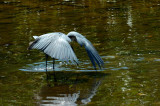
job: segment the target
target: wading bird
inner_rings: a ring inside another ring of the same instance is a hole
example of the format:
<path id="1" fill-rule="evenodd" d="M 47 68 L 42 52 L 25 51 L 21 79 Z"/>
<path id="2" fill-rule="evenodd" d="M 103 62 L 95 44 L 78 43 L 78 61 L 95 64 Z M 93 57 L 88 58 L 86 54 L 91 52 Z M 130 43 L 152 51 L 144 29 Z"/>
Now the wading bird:
<path id="1" fill-rule="evenodd" d="M 53 71 L 54 69 L 54 65 L 55 59 L 57 59 L 61 61 L 67 61 L 65 62 L 72 61 L 70 62 L 78 64 L 78 60 L 70 44 L 71 41 L 76 41 L 81 47 L 84 46 L 91 61 L 95 70 L 96 70 L 96 63 L 97 63 L 100 69 L 104 66 L 104 62 L 103 61 L 96 50 L 93 46 L 91 42 L 84 37 L 84 36 L 77 32 L 71 31 L 73 32 L 70 32 L 66 35 L 60 32 L 56 32 L 52 33 L 44 34 L 40 36 L 33 36 L 35 40 L 36 41 L 31 42 L 29 48 L 27 49 L 36 49 L 40 50 L 46 54 L 46 75 L 47 73 L 47 60 L 48 56 L 51 56 L 53 59 Z"/>

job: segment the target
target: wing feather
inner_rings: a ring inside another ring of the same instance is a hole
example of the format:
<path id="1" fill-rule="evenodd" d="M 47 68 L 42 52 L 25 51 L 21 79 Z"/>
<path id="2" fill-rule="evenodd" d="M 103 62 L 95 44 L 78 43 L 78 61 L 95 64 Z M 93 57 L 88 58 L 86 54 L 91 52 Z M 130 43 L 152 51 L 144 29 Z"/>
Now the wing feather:
<path id="1" fill-rule="evenodd" d="M 101 70 L 101 66 L 102 68 L 104 66 L 104 62 L 103 61 L 94 47 L 91 42 L 82 35 L 80 33 L 72 31 L 73 32 L 68 33 L 67 36 L 71 38 L 74 37 L 75 37 L 78 44 L 80 44 L 80 46 L 84 46 L 91 61 L 95 69 L 96 69 L 96 64 L 95 64 L 96 62 Z"/>
<path id="2" fill-rule="evenodd" d="M 69 43 L 71 41 L 65 34 L 57 32 L 53 33 L 51 33 L 42 35 L 38 37 L 33 37 L 36 38 L 34 42 L 29 46 L 29 49 L 38 49 L 42 51 L 53 58 L 58 59 L 62 61 L 67 61 L 67 63 L 70 59 L 70 61 L 78 63 L 78 60 L 76 56 Z"/>
<path id="3" fill-rule="evenodd" d="M 87 52 L 88 51 L 90 55 L 91 56 L 89 56 L 92 61 L 94 60 L 98 65 L 101 70 L 101 66 L 102 68 L 104 66 L 104 62 L 103 61 L 96 50 L 90 42 L 90 40 L 89 42 L 86 38 L 85 42 L 86 41 L 84 45 Z M 94 65 L 92 66 L 94 66 L 95 69 L 96 67 Z M 92 63 L 93 64 L 93 61 Z"/>
<path id="4" fill-rule="evenodd" d="M 96 65 L 94 59 L 94 57 L 93 59 L 90 51 L 86 49 L 88 55 L 93 65 L 95 70 L 96 70 Z"/>

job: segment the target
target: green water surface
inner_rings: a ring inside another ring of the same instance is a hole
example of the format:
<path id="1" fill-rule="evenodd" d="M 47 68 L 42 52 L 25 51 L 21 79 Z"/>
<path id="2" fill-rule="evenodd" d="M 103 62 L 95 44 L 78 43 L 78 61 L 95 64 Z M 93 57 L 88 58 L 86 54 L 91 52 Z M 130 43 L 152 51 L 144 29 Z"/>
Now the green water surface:
<path id="1" fill-rule="evenodd" d="M 50 105 L 67 106 L 85 105 L 92 106 L 139 106 L 160 105 L 160 26 L 160 0 L 1 0 L 0 3 L 0 106 L 46 106 Z M 62 32 L 66 34 L 71 31 L 76 31 L 80 33 L 92 42 L 104 61 L 105 65 L 104 69 L 96 71 L 94 70 L 85 50 L 78 45 L 73 43 L 74 50 L 80 62 L 80 66 L 62 64 L 60 61 L 56 60 L 55 68 L 57 80 L 57 82 L 54 82 L 52 74 L 52 60 L 50 59 L 48 67 L 51 77 L 47 82 L 45 71 L 45 58 L 44 54 L 37 50 L 28 51 L 27 49 L 29 42 L 33 40 L 32 36 L 52 32 Z"/>

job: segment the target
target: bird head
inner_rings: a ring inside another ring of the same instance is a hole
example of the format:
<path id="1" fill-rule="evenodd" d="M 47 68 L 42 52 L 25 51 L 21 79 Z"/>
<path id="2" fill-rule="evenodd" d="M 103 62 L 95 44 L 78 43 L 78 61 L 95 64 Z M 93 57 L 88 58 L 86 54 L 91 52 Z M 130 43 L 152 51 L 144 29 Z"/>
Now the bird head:
<path id="1" fill-rule="evenodd" d="M 84 36 L 77 32 L 73 31 L 69 32 L 67 35 L 72 41 L 76 41 L 77 43 L 77 38 L 86 38 Z"/>
<path id="2" fill-rule="evenodd" d="M 72 41 L 76 41 L 77 43 L 77 41 L 76 37 L 77 33 L 73 31 L 71 33 L 70 31 L 67 35 Z"/>

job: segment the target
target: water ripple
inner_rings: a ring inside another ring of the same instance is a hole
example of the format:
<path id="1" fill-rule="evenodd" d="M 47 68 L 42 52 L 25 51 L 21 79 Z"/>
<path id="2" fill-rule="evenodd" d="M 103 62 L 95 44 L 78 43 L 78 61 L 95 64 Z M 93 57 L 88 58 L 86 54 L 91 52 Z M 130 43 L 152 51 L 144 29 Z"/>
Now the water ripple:
<path id="1" fill-rule="evenodd" d="M 80 65 L 78 66 L 71 64 L 69 64 L 63 63 L 57 60 L 56 64 L 55 65 L 55 71 L 80 71 L 84 72 L 95 71 L 90 62 L 91 61 L 86 61 L 80 62 Z M 30 64 L 28 64 L 25 66 L 24 66 L 20 69 L 18 69 L 22 71 L 33 72 L 46 72 L 46 68 L 45 61 L 43 62 L 38 62 Z M 47 71 L 53 71 L 52 64 L 53 66 L 52 61 L 48 61 L 47 67 Z M 96 71 L 101 71 L 105 70 L 105 68 L 102 70 L 98 70 Z"/>

